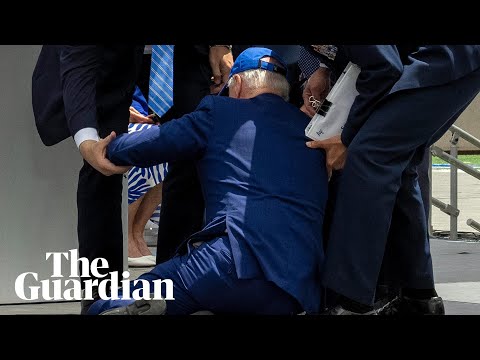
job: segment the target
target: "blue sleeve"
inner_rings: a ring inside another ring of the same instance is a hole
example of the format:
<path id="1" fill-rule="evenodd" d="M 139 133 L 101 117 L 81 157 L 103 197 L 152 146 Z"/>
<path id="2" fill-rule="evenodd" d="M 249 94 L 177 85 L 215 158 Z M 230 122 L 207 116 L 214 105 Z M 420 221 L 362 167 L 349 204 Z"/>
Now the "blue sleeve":
<path id="1" fill-rule="evenodd" d="M 399 79 L 403 71 L 403 65 L 400 56 L 396 47 L 392 45 L 357 45 L 353 46 L 344 46 L 348 59 L 352 62 L 358 65 L 361 69 L 356 85 L 359 94 L 354 101 L 341 136 L 342 141 L 347 147 L 370 115 L 374 109 L 376 104 L 382 99 Z"/>
<path id="2" fill-rule="evenodd" d="M 139 112 L 143 115 L 146 116 L 148 115 L 148 105 L 146 100 L 143 94 L 138 86 L 135 86 L 135 90 L 133 95 L 132 102 L 131 106 L 133 107 Z"/>
<path id="3" fill-rule="evenodd" d="M 208 96 L 203 99 L 194 112 L 185 115 L 178 119 L 174 119 L 159 126 L 154 126 L 148 129 L 128 134 L 122 134 L 112 141 L 107 148 L 107 156 L 115 165 L 131 165 L 139 167 L 147 167 L 174 160 L 196 159 L 202 156 L 208 145 L 208 139 L 213 127 L 213 121 L 212 117 L 213 107 L 213 101 L 211 96 Z"/>
<path id="4" fill-rule="evenodd" d="M 63 99 L 65 108 L 65 112 L 70 132 L 73 135 L 80 130 L 87 127 L 98 128 L 96 113 L 97 109 L 96 104 L 96 91 L 97 69 L 99 65 L 99 59 L 97 46 L 93 45 L 76 46 L 68 45 L 59 46 L 60 64 L 60 74 L 63 92 Z"/>

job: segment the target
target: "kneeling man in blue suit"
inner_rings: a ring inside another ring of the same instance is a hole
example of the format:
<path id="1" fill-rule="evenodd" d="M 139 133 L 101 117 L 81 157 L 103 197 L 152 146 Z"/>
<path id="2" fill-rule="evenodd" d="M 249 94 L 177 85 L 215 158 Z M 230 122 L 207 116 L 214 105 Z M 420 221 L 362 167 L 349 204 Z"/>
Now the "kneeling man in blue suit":
<path id="1" fill-rule="evenodd" d="M 90 307 L 88 314 L 190 314 L 200 310 L 209 310 L 215 313 L 294 314 L 301 312 L 316 313 L 320 311 L 322 289 L 320 283 L 324 258 L 322 243 L 322 229 L 327 193 L 327 178 L 324 152 L 311 150 L 305 146 L 304 128 L 309 124 L 309 117 L 288 102 L 289 85 L 286 78 L 286 64 L 275 52 L 266 48 L 249 48 L 239 55 L 232 68 L 227 85 L 230 96 L 206 96 L 194 112 L 160 126 L 136 133 L 119 135 L 108 147 L 107 156 L 114 164 L 144 167 L 179 159 L 195 159 L 206 204 L 205 227 L 185 241 L 184 246 L 174 258 L 157 266 L 139 278 L 151 282 L 160 279 L 172 279 L 174 300 L 99 300 Z M 141 280 L 129 290 L 143 291 Z"/>

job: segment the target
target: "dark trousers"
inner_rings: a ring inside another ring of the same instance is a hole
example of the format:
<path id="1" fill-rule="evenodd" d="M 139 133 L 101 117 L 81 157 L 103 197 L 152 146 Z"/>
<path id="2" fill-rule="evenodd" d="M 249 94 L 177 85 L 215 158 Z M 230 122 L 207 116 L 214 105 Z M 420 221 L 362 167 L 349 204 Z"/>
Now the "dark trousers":
<path id="1" fill-rule="evenodd" d="M 102 273 L 107 273 L 113 271 L 123 272 L 123 247 L 122 214 L 122 175 L 103 176 L 84 160 L 84 164 L 80 171 L 77 192 L 78 226 L 79 256 L 87 258 L 90 262 L 97 258 L 105 258 L 108 262 L 109 268 L 98 270 Z M 114 110 L 104 115 L 99 114 L 99 134 L 102 138 L 108 135 L 113 130 L 118 134 L 127 132 L 129 113 L 130 102 L 125 101 Z"/>
<path id="2" fill-rule="evenodd" d="M 300 312 L 301 308 L 297 300 L 270 281 L 263 279 L 238 279 L 235 268 L 228 238 L 224 237 L 203 243 L 197 249 L 191 246 L 188 254 L 177 256 L 168 261 L 158 265 L 148 273 L 143 274 L 138 278 L 148 282 L 151 294 L 155 285 L 154 280 L 170 279 L 173 284 L 173 297 L 176 299 L 167 301 L 166 315 L 187 315 L 202 310 L 209 310 L 218 314 L 227 313 L 238 314 L 243 313 L 265 315 L 294 315 Z M 126 306 L 136 301 L 131 299 L 121 299 L 117 300 L 99 300 L 93 304 L 89 310 L 88 315 L 96 315 L 109 309 Z M 139 295 L 143 297 L 143 285 L 140 281 L 130 287 L 130 298 L 135 290 L 140 291 Z M 166 287 L 161 286 L 162 297 L 166 298 Z"/>
<path id="3" fill-rule="evenodd" d="M 428 146 L 425 151 L 424 156 L 421 162 L 417 168 L 419 185 L 424 206 L 425 216 L 428 224 L 430 213 L 430 188 L 429 167 L 430 167 L 429 154 L 430 150 Z"/>
<path id="4" fill-rule="evenodd" d="M 157 265 L 173 257 L 178 246 L 193 233 L 200 230 L 203 224 L 204 202 L 194 161 L 171 161 L 168 165 L 168 173 L 163 181 L 162 199 L 157 244 Z M 209 87 L 211 83 L 210 79 L 212 75 L 208 57 L 209 50 L 208 45 L 175 45 L 174 53 L 173 107 L 160 119 L 164 122 L 180 117 L 184 114 L 194 111 L 201 99 L 210 93 Z"/>
<path id="5" fill-rule="evenodd" d="M 339 188 L 326 256 L 323 281 L 325 286 L 342 295 L 365 304 L 373 303 L 380 271 L 383 263 L 385 277 L 400 287 L 419 289 L 434 289 L 434 284 L 432 264 L 424 209 L 419 187 L 416 168 L 423 158 L 425 149 L 441 137 L 480 90 L 480 70 L 465 77 L 445 85 L 418 89 L 405 90 L 387 97 L 370 116 L 349 146 L 347 158 Z"/>

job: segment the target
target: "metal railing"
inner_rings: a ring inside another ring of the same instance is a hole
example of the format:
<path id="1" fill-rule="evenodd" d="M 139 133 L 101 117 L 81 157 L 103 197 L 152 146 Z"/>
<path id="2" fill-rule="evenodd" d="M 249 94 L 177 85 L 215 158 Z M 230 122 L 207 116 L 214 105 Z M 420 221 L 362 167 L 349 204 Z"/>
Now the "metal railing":
<path id="1" fill-rule="evenodd" d="M 458 169 L 462 170 L 466 173 L 480 180 L 480 171 L 465 163 L 458 159 L 458 142 L 460 138 L 464 139 L 476 147 L 480 149 L 480 140 L 470 134 L 457 126 L 453 125 L 449 129 L 452 133 L 450 140 L 450 155 L 435 145 L 431 146 L 430 161 L 431 165 L 431 155 L 436 156 L 450 164 L 450 204 L 446 204 L 435 198 L 431 194 L 431 185 L 430 188 L 430 206 L 435 206 L 445 213 L 450 216 L 450 221 L 449 240 L 458 240 L 458 217 L 460 213 L 458 206 Z M 468 219 L 465 224 L 480 232 L 480 224 L 476 221 L 472 219 Z M 432 232 L 431 219 L 431 212 L 430 210 L 429 228 Z"/>

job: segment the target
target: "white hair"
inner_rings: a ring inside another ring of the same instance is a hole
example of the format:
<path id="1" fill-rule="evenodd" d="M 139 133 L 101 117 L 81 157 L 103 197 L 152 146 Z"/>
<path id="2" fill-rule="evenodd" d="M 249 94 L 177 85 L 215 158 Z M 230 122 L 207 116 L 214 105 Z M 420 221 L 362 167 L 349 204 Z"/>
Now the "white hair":
<path id="1" fill-rule="evenodd" d="M 247 88 L 252 90 L 264 88 L 269 89 L 273 93 L 280 96 L 285 100 L 288 101 L 289 97 L 290 86 L 285 76 L 274 72 L 262 69 L 253 69 L 242 72 L 238 74 L 242 77 L 242 84 Z M 228 87 L 234 86 L 235 80 L 233 76 L 228 82 Z"/>

